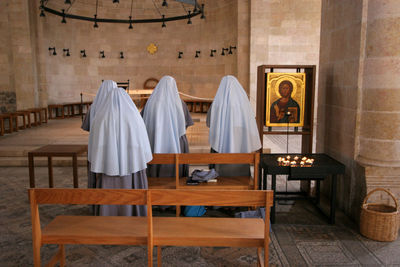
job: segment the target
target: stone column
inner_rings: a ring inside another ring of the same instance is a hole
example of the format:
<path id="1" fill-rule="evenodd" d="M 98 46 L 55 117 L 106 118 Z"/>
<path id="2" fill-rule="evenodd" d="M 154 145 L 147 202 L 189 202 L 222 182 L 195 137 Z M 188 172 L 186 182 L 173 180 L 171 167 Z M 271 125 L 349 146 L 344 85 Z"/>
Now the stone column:
<path id="1" fill-rule="evenodd" d="M 362 77 L 362 104 L 360 110 L 360 130 L 357 153 L 356 154 L 357 160 L 364 165 L 383 167 L 400 167 L 400 40 L 399 36 L 400 20 L 400 1 L 396 0 L 369 0 L 368 5 L 365 47 L 364 70 Z"/>
<path id="2" fill-rule="evenodd" d="M 248 94 L 249 92 L 249 74 L 250 68 L 249 59 L 250 37 L 250 14 L 249 10 L 250 4 L 248 0 L 244 0 L 240 1 L 237 1 L 237 33 L 237 48 L 234 52 L 237 58 L 236 62 L 237 70 L 237 77 L 239 81 Z"/>

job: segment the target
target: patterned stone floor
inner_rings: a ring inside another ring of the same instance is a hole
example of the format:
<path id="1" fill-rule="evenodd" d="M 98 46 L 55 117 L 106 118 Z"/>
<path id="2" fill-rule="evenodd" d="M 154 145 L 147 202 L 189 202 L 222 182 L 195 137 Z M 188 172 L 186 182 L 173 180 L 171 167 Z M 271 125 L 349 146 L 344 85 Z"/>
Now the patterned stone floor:
<path id="1" fill-rule="evenodd" d="M 361 237 L 355 224 L 339 211 L 336 225 L 328 225 L 326 221 L 309 202 L 297 200 L 298 201 L 279 202 L 277 208 L 277 223 L 272 226 L 269 262 L 271 266 L 400 266 L 400 238 L 394 242 L 377 242 Z M 27 189 L 29 182 L 27 166 L 19 167 L 0 167 L 0 266 L 32 266 L 31 226 Z M 25 154 L 20 151 L 51 143 L 87 143 L 87 133 L 79 129 L 80 118 L 62 120 L 54 120 L 43 126 L 0 137 L 0 156 L 5 157 L 8 152 L 16 155 Z M 256 250 L 252 248 L 165 247 L 163 251 L 163 266 L 256 266 Z M 138 246 L 100 246 L 72 245 L 67 247 L 67 266 L 146 266 L 146 248 Z M 208 131 L 204 124 L 204 115 L 194 115 L 196 122 L 192 132 L 188 132 L 189 144 L 208 151 Z M 41 208 L 43 224 L 58 214 L 89 214 L 89 208 L 85 206 L 45 206 Z M 72 187 L 72 167 L 54 167 L 55 187 Z M 47 167 L 35 167 L 37 187 L 47 187 Z M 286 138 L 273 138 L 269 140 L 272 152 L 285 148 Z M 42 260 L 47 261 L 55 250 L 55 246 L 45 245 L 42 251 Z M 86 167 L 79 167 L 80 187 L 86 187 Z M 229 216 L 233 212 L 208 210 L 206 216 Z M 286 189 L 286 183 L 282 177 L 278 182 L 278 189 Z M 298 188 L 297 184 L 292 182 L 287 185 L 289 189 Z M 289 140 L 290 143 L 296 144 L 295 140 Z"/>
<path id="2" fill-rule="evenodd" d="M 269 262 L 271 266 L 400 266 L 400 239 L 394 242 L 377 242 L 369 240 L 359 235 L 356 227 L 343 213 L 337 212 L 337 225 L 329 225 L 313 206 L 304 201 L 297 201 L 286 205 L 277 205 L 277 223 L 272 226 Z M 0 167 L 0 266 L 32 266 L 32 251 L 30 213 L 27 194 L 28 180 L 28 171 L 26 167 Z M 252 248 L 166 247 L 163 251 L 163 266 L 256 266 L 256 250 Z M 69 245 L 67 249 L 67 266 L 146 266 L 146 248 L 138 246 L 103 246 Z M 59 214 L 71 214 L 80 215 L 89 214 L 89 208 L 85 206 L 48 206 L 41 207 L 42 223 L 46 223 L 53 217 Z M 72 187 L 72 171 L 70 167 L 55 167 L 54 172 L 57 187 Z M 38 179 L 37 187 L 47 187 L 47 167 L 38 167 L 36 171 Z M 47 261 L 56 248 L 51 245 L 45 245 L 42 250 L 42 260 Z M 208 210 L 206 216 L 229 216 L 231 211 L 220 211 Z M 85 177 L 87 170 L 83 167 L 79 167 L 79 177 Z M 80 179 L 80 187 L 85 187 L 85 179 Z"/>

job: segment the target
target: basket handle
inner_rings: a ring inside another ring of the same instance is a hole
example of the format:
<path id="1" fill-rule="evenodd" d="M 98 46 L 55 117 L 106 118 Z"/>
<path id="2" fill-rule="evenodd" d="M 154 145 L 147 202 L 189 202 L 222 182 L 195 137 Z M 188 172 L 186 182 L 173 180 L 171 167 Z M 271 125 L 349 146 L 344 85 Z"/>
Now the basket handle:
<path id="1" fill-rule="evenodd" d="M 364 199 L 363 204 L 364 205 L 365 205 L 367 201 L 372 194 L 377 191 L 381 191 L 385 192 L 389 195 L 391 196 L 391 197 L 394 201 L 396 208 L 397 212 L 399 210 L 399 206 L 398 202 L 396 198 L 390 191 L 383 188 L 377 188 L 373 190 L 368 193 Z"/>

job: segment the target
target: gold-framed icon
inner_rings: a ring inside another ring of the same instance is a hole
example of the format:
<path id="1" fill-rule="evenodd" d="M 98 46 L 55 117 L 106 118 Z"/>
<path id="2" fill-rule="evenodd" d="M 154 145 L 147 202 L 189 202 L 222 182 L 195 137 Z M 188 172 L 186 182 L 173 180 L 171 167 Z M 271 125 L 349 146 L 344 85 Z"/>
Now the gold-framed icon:
<path id="1" fill-rule="evenodd" d="M 304 123 L 305 92 L 306 78 L 305 73 L 271 73 L 273 72 L 267 74 L 266 99 L 266 119 L 265 126 L 269 127 L 278 126 L 303 127 Z"/>

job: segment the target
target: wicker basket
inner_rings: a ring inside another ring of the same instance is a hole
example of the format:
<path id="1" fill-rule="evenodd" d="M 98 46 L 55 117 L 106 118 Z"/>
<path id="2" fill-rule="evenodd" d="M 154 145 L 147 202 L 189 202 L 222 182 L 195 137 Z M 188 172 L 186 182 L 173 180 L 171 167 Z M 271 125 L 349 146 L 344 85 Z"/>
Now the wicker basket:
<path id="1" fill-rule="evenodd" d="M 397 239 L 399 228 L 399 206 L 398 202 L 393 194 L 387 190 L 382 188 L 377 188 L 368 193 L 364 200 L 361 211 L 360 224 L 360 231 L 362 235 L 373 240 L 380 241 L 393 241 Z M 383 191 L 390 195 L 394 201 L 395 207 L 388 205 L 384 204 L 372 203 L 366 203 L 368 199 L 373 193 L 379 191 Z"/>

